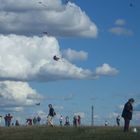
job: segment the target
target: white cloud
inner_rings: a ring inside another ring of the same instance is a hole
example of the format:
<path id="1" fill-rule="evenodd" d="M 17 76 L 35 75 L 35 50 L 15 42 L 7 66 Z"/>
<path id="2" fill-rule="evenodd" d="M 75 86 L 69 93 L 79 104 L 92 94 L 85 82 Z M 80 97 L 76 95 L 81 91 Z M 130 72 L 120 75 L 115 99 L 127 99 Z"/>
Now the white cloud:
<path id="1" fill-rule="evenodd" d="M 64 106 L 60 106 L 56 105 L 58 106 L 54 106 L 54 109 L 59 110 L 63 110 L 64 108 Z"/>
<path id="2" fill-rule="evenodd" d="M 42 110 L 38 110 L 40 111 L 37 111 L 37 115 L 41 117 L 41 119 L 45 119 L 46 121 L 46 116 L 47 118 L 48 114 Z"/>
<path id="3" fill-rule="evenodd" d="M 6 34 L 12 33 L 25 35 L 40 34 L 45 31 L 48 32 L 49 35 L 66 37 L 67 36 L 72 36 L 93 37 L 93 38 L 97 37 L 97 34 L 98 30 L 97 27 L 94 22 L 93 23 L 83 10 L 75 4 L 70 2 L 69 1 L 66 5 L 62 4 L 61 0 L 41 0 L 41 4 L 39 4 L 39 1 L 33 0 L 0 0 L 0 29 L 1 33 Z"/>
<path id="4" fill-rule="evenodd" d="M 133 35 L 133 31 L 129 29 L 127 29 L 123 27 L 112 27 L 114 28 L 110 28 L 109 31 L 110 32 L 115 35 L 120 35 L 118 36 L 122 35 L 127 36 L 132 36 Z"/>
<path id="5" fill-rule="evenodd" d="M 118 70 L 117 69 L 112 67 L 108 64 L 105 63 L 101 66 L 96 68 L 96 74 L 101 75 L 114 75 L 118 73 Z"/>
<path id="6" fill-rule="evenodd" d="M 32 36 L 34 37 L 29 37 L 14 35 L 7 35 L 9 36 L 0 35 L 0 80 L 12 80 L 27 81 L 31 80 L 38 81 L 47 81 L 69 79 L 92 79 L 97 77 L 98 75 L 103 74 L 115 74 L 116 70 L 115 68 L 111 68 L 108 64 L 104 64 L 103 67 L 101 67 L 97 68 L 97 74 L 87 69 L 83 69 L 72 64 L 68 61 L 62 57 L 59 61 L 55 61 L 53 58 L 54 55 L 57 55 L 61 57 L 61 53 L 59 49 L 59 45 L 56 39 L 52 37 L 48 37 L 46 36 L 42 37 Z"/>
<path id="7" fill-rule="evenodd" d="M 140 112 L 134 112 L 133 115 L 133 120 L 138 121 L 140 121 L 139 119 L 140 117 Z"/>
<path id="8" fill-rule="evenodd" d="M 65 58 L 61 58 L 61 53 L 59 47 L 58 41 L 53 37 L 46 37 L 48 36 L 38 37 L 36 36 L 30 37 L 14 35 L 9 35 L 5 36 L 0 34 L 0 80 L 4 80 L 31 81 L 45 81 L 45 82 L 54 80 L 75 79 L 94 79 L 98 77 L 100 75 L 113 75 L 117 73 L 117 69 L 113 68 L 107 64 L 103 64 L 103 66 L 96 69 L 96 74 L 92 71 L 87 69 L 83 69 L 71 63 L 67 60 Z M 54 55 L 58 55 L 61 59 L 59 61 L 55 61 L 53 58 Z"/>
<path id="9" fill-rule="evenodd" d="M 25 108 L 22 107 L 29 106 L 35 105 L 36 102 L 41 99 L 41 95 L 38 94 L 35 90 L 30 87 L 28 83 L 22 82 L 7 81 L 1 82 L 0 83 L 0 106 L 3 110 L 7 111 L 9 110 L 18 112 L 16 111 L 21 111 Z"/>
<path id="10" fill-rule="evenodd" d="M 24 107 L 4 107 L 3 110 L 7 112 L 19 112 L 24 111 Z"/>
<path id="11" fill-rule="evenodd" d="M 115 22 L 116 25 L 119 26 L 124 26 L 126 23 L 127 22 L 123 19 L 117 19 Z"/>
<path id="12" fill-rule="evenodd" d="M 114 121 L 119 114 L 115 112 L 113 112 L 109 114 L 108 117 L 110 119 L 114 119 Z"/>
<path id="13" fill-rule="evenodd" d="M 73 49 L 68 48 L 68 49 L 63 51 L 63 57 L 69 60 L 70 61 L 79 60 L 83 61 L 81 60 L 87 60 L 88 56 L 88 53 L 84 51 L 80 50 L 82 51 L 71 50 Z"/>

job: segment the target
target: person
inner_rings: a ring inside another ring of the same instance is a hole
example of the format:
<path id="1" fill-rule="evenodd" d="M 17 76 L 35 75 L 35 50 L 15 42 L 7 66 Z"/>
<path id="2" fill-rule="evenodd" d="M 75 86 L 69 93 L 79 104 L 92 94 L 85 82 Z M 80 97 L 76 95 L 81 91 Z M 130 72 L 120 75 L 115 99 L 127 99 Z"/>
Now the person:
<path id="1" fill-rule="evenodd" d="M 0 125 L 1 127 L 2 120 L 2 116 L 0 114 Z"/>
<path id="2" fill-rule="evenodd" d="M 47 117 L 48 126 L 49 125 L 53 127 L 53 118 L 56 114 L 52 105 L 53 104 L 49 104 L 48 106 L 49 108 L 49 113 Z"/>
<path id="3" fill-rule="evenodd" d="M 33 119 L 29 118 L 27 119 L 26 120 L 26 124 L 28 125 L 32 125 L 32 120 Z"/>
<path id="4" fill-rule="evenodd" d="M 118 126 L 120 126 L 120 116 L 119 114 L 116 118 L 117 127 Z"/>
<path id="5" fill-rule="evenodd" d="M 10 115 L 10 112 L 7 117 L 7 125 L 8 127 L 11 126 L 11 123 L 13 116 Z"/>
<path id="6" fill-rule="evenodd" d="M 109 124 L 107 120 L 105 122 L 105 126 L 109 126 L 107 125 Z"/>
<path id="7" fill-rule="evenodd" d="M 16 120 L 15 125 L 15 126 L 19 126 L 20 125 L 18 120 Z"/>
<path id="8" fill-rule="evenodd" d="M 123 131 L 125 132 L 129 131 L 130 120 L 132 120 L 133 108 L 134 99 L 132 98 L 130 98 L 125 104 L 122 112 L 122 116 L 124 119 L 124 127 Z"/>
<path id="9" fill-rule="evenodd" d="M 59 119 L 60 125 L 61 127 L 63 124 L 63 116 L 61 115 Z"/>
<path id="10" fill-rule="evenodd" d="M 67 115 L 65 118 L 65 126 L 70 126 L 69 117 Z"/>
<path id="11" fill-rule="evenodd" d="M 37 118 L 35 116 L 33 119 L 33 124 L 36 125 L 37 123 Z"/>
<path id="12" fill-rule="evenodd" d="M 77 127 L 77 117 L 76 114 L 73 118 L 73 126 Z"/>
<path id="13" fill-rule="evenodd" d="M 37 121 L 38 126 L 39 125 L 41 120 L 41 118 L 38 114 Z"/>
<path id="14" fill-rule="evenodd" d="M 77 117 L 77 123 L 79 127 L 81 124 L 81 116 L 79 114 Z"/>
<path id="15" fill-rule="evenodd" d="M 5 126 L 8 127 L 8 120 L 7 122 L 8 118 L 8 115 L 6 114 L 4 118 L 5 122 Z"/>

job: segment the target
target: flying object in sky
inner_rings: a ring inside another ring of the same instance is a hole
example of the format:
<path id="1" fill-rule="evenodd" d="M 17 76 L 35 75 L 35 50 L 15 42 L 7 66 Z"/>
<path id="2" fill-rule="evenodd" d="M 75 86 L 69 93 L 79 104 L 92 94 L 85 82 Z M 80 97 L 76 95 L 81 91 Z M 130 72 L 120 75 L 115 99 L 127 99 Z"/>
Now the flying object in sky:
<path id="1" fill-rule="evenodd" d="M 130 3 L 129 6 L 132 7 L 133 7 L 133 3 Z"/>
<path id="2" fill-rule="evenodd" d="M 43 34 L 48 35 L 48 32 L 44 31 L 46 32 L 43 32 Z"/>
<path id="3" fill-rule="evenodd" d="M 41 105 L 39 104 L 41 103 L 36 103 L 37 106 Z"/>
<path id="4" fill-rule="evenodd" d="M 55 55 L 54 55 L 53 59 L 56 61 L 58 61 L 60 58 Z"/>
<path id="5" fill-rule="evenodd" d="M 47 7 L 47 5 L 40 1 L 37 3 L 43 6 L 43 7 Z"/>

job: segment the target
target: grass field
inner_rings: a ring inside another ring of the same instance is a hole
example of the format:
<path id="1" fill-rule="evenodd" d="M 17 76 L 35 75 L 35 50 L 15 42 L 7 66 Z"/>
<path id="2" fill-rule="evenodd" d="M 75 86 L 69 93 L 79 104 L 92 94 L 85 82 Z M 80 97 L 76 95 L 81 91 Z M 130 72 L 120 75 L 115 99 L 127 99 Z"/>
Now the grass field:
<path id="1" fill-rule="evenodd" d="M 135 133 L 131 131 L 127 133 L 125 133 L 123 132 L 121 127 L 80 127 L 76 128 L 72 127 L 53 127 L 53 128 L 45 126 L 33 126 L 29 127 L 23 126 L 25 127 L 15 127 L 5 128 L 1 127 L 0 130 L 0 140 L 139 140 L 140 138 L 140 126 L 138 129 L 138 133 Z"/>

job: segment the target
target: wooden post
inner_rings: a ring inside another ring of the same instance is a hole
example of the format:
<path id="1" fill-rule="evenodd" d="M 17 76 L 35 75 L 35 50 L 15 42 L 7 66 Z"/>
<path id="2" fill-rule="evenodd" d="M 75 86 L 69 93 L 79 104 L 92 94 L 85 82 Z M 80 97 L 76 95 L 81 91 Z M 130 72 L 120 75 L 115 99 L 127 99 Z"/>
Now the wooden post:
<path id="1" fill-rule="evenodd" d="M 91 111 L 92 109 L 91 114 L 91 125 L 94 126 L 94 106 L 92 104 Z"/>

